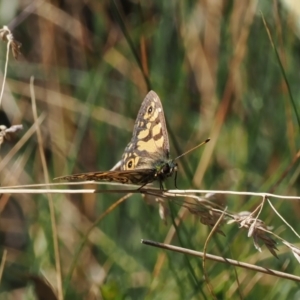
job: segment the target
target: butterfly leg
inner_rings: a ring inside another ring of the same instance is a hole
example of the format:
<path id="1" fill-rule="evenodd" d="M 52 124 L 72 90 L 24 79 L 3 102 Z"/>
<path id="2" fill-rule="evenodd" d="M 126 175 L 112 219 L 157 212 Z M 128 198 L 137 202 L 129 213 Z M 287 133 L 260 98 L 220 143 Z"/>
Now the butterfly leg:
<path id="1" fill-rule="evenodd" d="M 142 188 L 148 184 L 148 182 L 145 183 L 138 188 L 137 190 L 141 190 Z"/>
<path id="2" fill-rule="evenodd" d="M 160 188 L 161 191 L 165 190 L 164 189 L 163 185 L 163 181 L 161 180 L 159 180 Z"/>
<path id="3" fill-rule="evenodd" d="M 174 182 L 176 189 L 179 189 L 177 185 L 177 169 L 175 172 L 175 177 Z"/>

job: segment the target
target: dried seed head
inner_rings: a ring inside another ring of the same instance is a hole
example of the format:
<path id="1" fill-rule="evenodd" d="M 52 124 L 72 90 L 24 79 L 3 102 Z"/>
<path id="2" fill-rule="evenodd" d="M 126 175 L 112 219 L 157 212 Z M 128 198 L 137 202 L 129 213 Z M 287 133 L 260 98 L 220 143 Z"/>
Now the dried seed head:
<path id="1" fill-rule="evenodd" d="M 23 129 L 23 125 L 14 125 L 9 128 L 8 128 L 4 125 L 0 125 L 0 145 L 4 142 L 4 138 L 5 138 L 7 133 L 13 132 L 17 132 L 15 131 L 19 130 Z"/>
<path id="2" fill-rule="evenodd" d="M 3 41 L 8 42 L 9 42 L 11 47 L 14 58 L 17 59 L 21 52 L 20 53 L 20 49 L 22 45 L 22 44 L 16 40 L 15 39 L 11 32 L 7 26 L 3 26 L 2 30 L 1 28 L 0 31 L 0 36 Z"/>

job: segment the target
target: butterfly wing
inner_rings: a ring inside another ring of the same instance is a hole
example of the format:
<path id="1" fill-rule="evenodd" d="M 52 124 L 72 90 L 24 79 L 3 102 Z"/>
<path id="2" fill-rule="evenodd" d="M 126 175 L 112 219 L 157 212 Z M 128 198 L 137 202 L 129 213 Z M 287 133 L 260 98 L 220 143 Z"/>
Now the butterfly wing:
<path id="1" fill-rule="evenodd" d="M 163 108 L 159 96 L 154 91 L 150 91 L 143 100 L 135 122 L 132 138 L 130 142 L 125 149 L 121 162 L 120 170 L 149 169 L 153 169 L 158 164 L 169 160 L 169 142 Z"/>
<path id="2" fill-rule="evenodd" d="M 155 170 L 151 169 L 140 169 L 136 170 L 128 170 L 116 171 L 96 172 L 82 173 L 64 176 L 58 177 L 53 180 L 57 180 L 78 181 L 100 181 L 115 182 L 125 184 L 137 184 L 141 185 L 144 184 L 149 183 L 155 180 Z"/>

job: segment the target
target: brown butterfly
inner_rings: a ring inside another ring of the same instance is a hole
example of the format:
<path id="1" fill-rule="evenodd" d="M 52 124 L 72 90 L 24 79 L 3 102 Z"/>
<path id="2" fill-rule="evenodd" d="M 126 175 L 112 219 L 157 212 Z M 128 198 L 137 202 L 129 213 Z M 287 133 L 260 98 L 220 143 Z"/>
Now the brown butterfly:
<path id="1" fill-rule="evenodd" d="M 121 160 L 117 165 L 118 170 L 114 169 L 109 171 L 103 171 L 77 174 L 64 176 L 56 178 L 61 180 L 76 181 L 92 180 L 97 181 L 110 181 L 120 183 L 134 184 L 143 186 L 156 180 L 159 181 L 161 190 L 163 188 L 162 184 L 164 180 L 175 172 L 175 187 L 176 185 L 177 164 L 170 158 L 169 141 L 163 109 L 159 96 L 154 91 L 150 91 L 146 96 L 142 103 L 136 119 L 133 131 L 132 139 L 125 149 Z"/>

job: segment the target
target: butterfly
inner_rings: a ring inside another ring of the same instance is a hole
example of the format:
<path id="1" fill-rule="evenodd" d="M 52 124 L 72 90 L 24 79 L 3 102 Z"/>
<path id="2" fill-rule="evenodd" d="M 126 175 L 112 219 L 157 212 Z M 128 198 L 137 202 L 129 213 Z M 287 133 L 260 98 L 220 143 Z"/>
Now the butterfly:
<path id="1" fill-rule="evenodd" d="M 112 170 L 77 174 L 59 177 L 54 179 L 73 181 L 82 181 L 86 180 L 103 181 L 109 181 L 113 182 L 140 185 L 140 189 L 147 184 L 157 180 L 160 185 L 160 189 L 163 189 L 163 183 L 166 178 L 171 176 L 175 171 L 175 188 L 176 186 L 177 164 L 170 158 L 170 154 L 168 134 L 162 104 L 160 98 L 154 91 L 149 91 L 142 103 L 136 119 L 131 140 L 125 149 L 121 160 Z"/>

